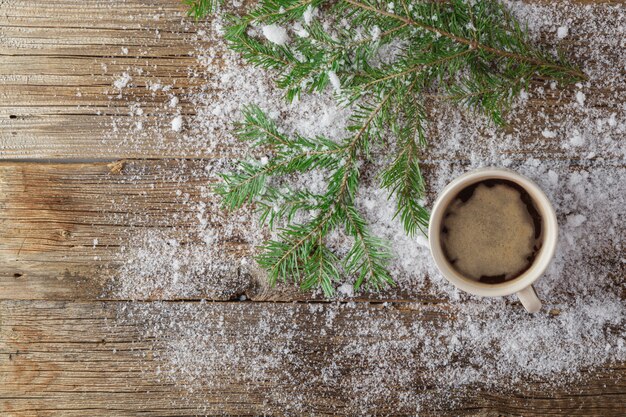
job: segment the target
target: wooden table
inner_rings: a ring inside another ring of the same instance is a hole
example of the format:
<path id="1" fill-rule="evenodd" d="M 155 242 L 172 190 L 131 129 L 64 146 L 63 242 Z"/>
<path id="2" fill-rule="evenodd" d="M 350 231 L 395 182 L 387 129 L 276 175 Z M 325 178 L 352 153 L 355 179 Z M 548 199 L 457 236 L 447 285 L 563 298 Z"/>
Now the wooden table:
<path id="1" fill-rule="evenodd" d="M 250 388 L 230 384 L 228 372 L 219 387 L 185 394 L 179 386 L 155 377 L 154 344 L 142 337 L 139 322 L 110 326 L 125 299 L 101 299 L 108 279 L 115 271 L 115 254 L 128 235 L 135 214 L 150 211 L 149 223 L 139 227 L 172 228 L 193 227 L 188 219 L 169 216 L 179 209 L 170 191 L 178 189 L 197 197 L 199 189 L 196 179 L 181 184 L 159 174 L 178 158 L 185 158 L 190 168 L 216 155 L 190 155 L 167 152 L 147 139 L 140 148 L 110 136 L 110 120 L 125 117 L 127 105 L 108 98 L 113 73 L 122 73 L 129 64 L 150 67 L 150 77 L 166 80 L 179 91 L 189 88 L 185 70 L 197 65 L 180 24 L 182 7 L 176 0 L 52 0 L 48 1 L 0 0 L 0 281 L 0 416 L 48 416 L 195 415 L 203 405 L 209 414 L 283 414 L 281 407 L 263 404 L 262 391 L 284 389 L 269 383 Z M 584 385 L 567 386 L 549 392 L 528 388 L 521 394 L 509 395 L 479 391 L 461 402 L 424 414 L 441 415 L 624 415 L 626 411 L 626 367 L 615 365 L 595 371 Z M 284 287 L 269 289 L 260 278 L 249 276 L 244 284 L 228 293 L 205 295 L 226 320 L 250 320 L 263 312 L 278 312 L 302 323 L 302 354 L 331 351 L 337 340 L 318 337 L 316 321 L 299 313 L 310 296 Z M 425 306 L 442 302 L 426 294 L 397 291 L 357 299 L 357 309 L 380 311 L 379 301 L 414 302 Z M 319 392 L 318 401 L 310 404 L 312 413 L 357 413 L 320 384 L 305 388 Z M 144 84 L 148 77 L 136 77 L 133 94 L 156 106 L 168 98 L 163 95 L 147 96 Z M 401 320 L 425 320 L 430 316 L 421 309 L 399 308 Z M 142 56 L 121 54 L 121 48 L 141 45 L 148 53 Z M 354 324 L 340 312 L 334 325 L 346 330 Z M 153 22 L 143 10 L 149 7 L 160 10 L 160 19 Z M 160 29 L 160 41 L 141 27 L 145 24 Z M 236 302 L 243 293 L 248 299 L 245 315 Z M 380 413 L 395 413 L 393 404 L 381 404 Z M 184 115 L 194 113 L 191 104 L 183 102 Z M 123 196 L 124 203 L 111 204 L 111 196 Z M 246 248 L 234 241 L 233 256 Z M 175 305 L 181 298 L 173 296 L 163 300 Z M 319 303 L 320 317 L 328 304 Z M 108 74 L 101 73 L 104 62 L 108 67 Z M 529 103 L 539 109 L 543 103 Z"/>

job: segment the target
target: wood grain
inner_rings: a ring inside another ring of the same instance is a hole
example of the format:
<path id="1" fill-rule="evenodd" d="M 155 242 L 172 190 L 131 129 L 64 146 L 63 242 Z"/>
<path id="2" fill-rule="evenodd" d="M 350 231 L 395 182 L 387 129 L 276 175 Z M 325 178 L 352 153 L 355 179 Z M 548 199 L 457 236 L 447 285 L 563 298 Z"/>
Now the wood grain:
<path id="1" fill-rule="evenodd" d="M 92 299 L 102 296 L 105 282 L 121 259 L 117 255 L 122 244 L 127 244 L 144 229 L 171 231 L 170 237 L 186 236 L 197 220 L 194 208 L 183 201 L 183 193 L 195 202 L 206 201 L 201 194 L 209 184 L 206 179 L 192 176 L 194 172 L 202 171 L 203 162 L 167 161 L 122 161 L 115 163 L 66 164 L 10 163 L 0 164 L 0 188 L 4 197 L 2 201 L 3 211 L 0 250 L 1 290 L 4 298 L 50 299 L 54 298 L 73 299 L 88 297 Z M 235 261 L 247 248 L 235 241 L 225 247 Z"/>
<path id="2" fill-rule="evenodd" d="M 169 98 L 161 92 L 153 94 L 145 87 L 150 81 L 163 80 L 172 86 L 171 93 L 181 95 L 190 85 L 187 69 L 196 66 L 189 34 L 181 23 L 186 9 L 177 1 L 80 1 L 53 1 L 34 5 L 29 1 L 5 0 L 0 4 L 0 110 L 0 156 L 7 158 L 58 158 L 157 157 L 162 153 L 148 137 L 144 147 L 138 149 L 111 136 L 112 120 L 128 114 L 128 102 L 114 98 L 118 93 L 112 86 L 113 82 L 129 69 L 134 70 L 132 83 L 124 93 L 141 102 L 147 115 Z M 181 111 L 185 114 L 192 111 L 188 102 L 181 101 Z M 104 147 L 103 138 L 110 138 Z M 122 53 L 122 47 L 127 48 L 127 54 Z"/>
<path id="3" fill-rule="evenodd" d="M 31 2 L 19 0 L 4 0 L 1 6 L 7 13 L 0 13 L 0 81 L 4 87 L 0 90 L 0 157 L 16 159 L 49 158 L 133 158 L 212 157 L 211 151 L 201 149 L 176 146 L 177 134 L 163 134 L 148 136 L 139 142 L 126 140 L 135 133 L 123 126 L 130 125 L 129 101 L 140 102 L 145 114 L 156 116 L 169 96 L 161 91 L 154 94 L 145 86 L 156 81 L 172 86 L 171 92 L 180 97 L 181 114 L 192 115 L 197 111 L 185 93 L 199 86 L 204 78 L 214 76 L 201 69 L 202 77 L 190 78 L 187 71 L 198 71 L 201 67 L 194 57 L 193 26 L 183 23 L 184 7 L 174 0 L 142 1 L 81 1 L 78 7 L 74 1 L 54 0 L 34 7 Z M 530 100 L 527 104 L 526 117 L 510 121 L 510 129 L 527 145 L 511 156 L 517 159 L 536 152 L 538 139 L 543 151 L 551 152 L 555 158 L 564 157 L 557 143 L 541 139 L 540 132 L 527 126 L 541 126 L 535 117 L 558 117 L 560 111 L 558 94 L 542 100 Z M 560 43 L 566 53 L 575 56 L 575 52 L 588 45 L 589 39 L 573 38 Z M 120 99 L 112 84 L 122 74 L 129 71 L 133 74 L 133 82 L 124 89 L 124 97 Z M 602 56 L 606 63 L 619 66 L 620 48 L 606 48 Z M 618 91 L 608 92 L 594 84 L 588 89 L 589 97 L 626 93 Z M 564 95 L 571 98 L 576 90 L 571 86 Z M 554 46 L 553 39 L 544 39 L 547 48 Z M 123 129 L 111 134 L 114 122 Z M 214 56 L 215 63 L 220 61 L 221 56 Z M 129 49 L 127 54 L 122 53 L 122 47 Z M 580 1 L 576 3 L 595 3 L 591 1 Z"/>
<path id="4" fill-rule="evenodd" d="M 256 415 L 264 413 L 282 416 L 299 388 L 310 390 L 302 407 L 314 415 L 358 414 L 340 383 L 308 383 L 307 374 L 325 366 L 350 338 L 359 338 L 353 312 L 391 318 L 399 323 L 435 323 L 453 319 L 448 305 L 426 288 L 417 289 L 406 283 L 388 291 L 356 298 L 352 309 L 340 309 L 330 336 L 320 335 L 330 310 L 337 311 L 337 304 L 320 303 L 318 297 L 287 286 L 268 288 L 261 274 L 240 272 L 239 259 L 252 250 L 245 233 L 233 233 L 219 249 L 234 261 L 225 268 L 223 280 L 231 283 L 216 291 L 199 292 L 191 297 L 181 294 L 155 295 L 150 300 L 167 299 L 172 315 L 185 309 L 223 318 L 231 327 L 215 353 L 258 336 L 258 318 L 269 314 L 300 330 L 290 346 L 305 364 L 292 363 L 267 374 L 267 381 L 241 381 L 246 366 L 211 373 L 213 383 L 192 391 L 157 374 L 172 353 L 162 341 L 179 337 L 175 330 L 150 334 L 162 317 L 148 316 L 134 321 L 122 320 L 124 308 L 149 309 L 151 303 L 123 303 L 110 294 L 108 286 L 124 261 L 119 250 L 149 230 L 195 244 L 196 203 L 208 204 L 214 226 L 220 226 L 217 205 L 205 192 L 210 180 L 201 173 L 204 166 L 228 154 L 227 148 L 209 150 L 180 146 L 175 134 L 152 135 L 139 142 L 126 140 L 125 122 L 131 101 L 140 102 L 150 124 L 162 123 L 157 114 L 170 97 L 161 91 L 154 93 L 147 87 L 156 80 L 172 86 L 184 115 L 195 115 L 194 105 L 185 97 L 204 80 L 187 76 L 188 69 L 198 69 L 191 41 L 195 28 L 183 22 L 184 8 L 177 0 L 52 0 L 48 1 L 0 0 L 0 309 L 0 415 L 12 417 L 49 416 L 174 416 L 206 414 Z M 625 366 L 617 363 L 589 373 L 587 381 L 556 389 L 537 383 L 509 393 L 466 390 L 458 393 L 457 402 L 443 401 L 425 407 L 420 415 L 623 416 L 626 401 Z M 528 101 L 526 118 L 512 120 L 509 128 L 524 144 L 510 159 L 521 160 L 537 154 L 567 160 L 574 172 L 582 161 L 572 160 L 556 143 L 540 136 L 541 117 L 559 117 L 561 101 L 574 95 L 573 87 L 562 94 Z M 375 402 L 376 414 L 416 414 L 391 395 Z M 593 84 L 587 94 L 600 100 L 593 106 L 614 106 L 614 98 L 626 91 L 605 91 Z M 419 378 L 395 387 L 400 393 L 431 392 L 433 384 Z M 137 70 L 121 99 L 111 84 L 124 72 Z M 588 40 L 575 38 L 562 42 L 568 54 L 588 44 Z M 250 302 L 180 303 L 181 299 L 238 300 L 244 294 Z M 616 48 L 604 51 L 606 62 L 618 62 L 623 52 Z M 360 371 L 351 361 L 338 364 L 342 375 Z M 605 155 L 603 162 L 623 166 L 623 155 Z M 458 155 L 433 155 L 431 164 L 439 158 L 463 164 Z M 597 262 L 619 262 L 620 254 L 608 253 Z M 389 341 L 383 332 L 371 338 L 372 343 Z M 390 310 L 384 310 L 381 301 L 396 302 Z M 111 130 L 114 120 L 123 127 L 118 133 Z M 599 3 L 603 1 L 581 0 L 575 3 Z"/>
<path id="5" fill-rule="evenodd" d="M 306 378 L 330 364 L 334 356 L 360 331 L 353 324 L 354 316 L 366 311 L 369 315 L 391 316 L 400 323 L 409 324 L 414 321 L 435 322 L 445 318 L 439 310 L 415 306 L 393 310 L 384 310 L 363 304 L 339 310 L 333 321 L 333 335 L 319 336 L 329 308 L 338 311 L 333 305 L 321 304 L 313 310 L 302 304 L 250 303 L 205 303 L 193 309 L 222 320 L 227 328 L 225 339 L 214 342 L 246 346 L 242 338 L 255 337 L 260 315 L 286 317 L 285 324 L 299 329 L 290 347 L 305 360 L 297 367 L 271 370 L 258 382 L 241 382 L 242 369 L 212 369 L 205 379 L 214 383 L 199 388 L 186 400 L 181 400 L 185 395 L 165 380 L 156 378 L 155 368 L 160 365 L 165 369 L 169 352 L 164 345 L 155 344 L 145 338 L 153 325 L 137 320 L 133 323 L 116 322 L 122 303 L 0 301 L 0 330 L 3 337 L 0 341 L 0 406 L 4 416 L 17 417 L 36 415 L 59 416 L 196 415 L 198 408 L 203 414 L 256 415 L 263 413 L 282 415 L 299 388 L 290 385 L 288 379 Z M 460 403 L 431 403 L 419 414 L 428 416 L 503 415 L 545 416 L 550 415 L 586 416 L 621 416 L 626 398 L 626 381 L 618 379 L 616 373 L 625 371 L 621 366 L 591 374 L 584 385 L 572 384 L 560 389 L 546 390 L 542 384 L 532 384 L 524 393 L 473 392 Z M 331 378 L 328 382 L 308 383 L 302 406 L 314 415 L 353 414 L 349 396 L 336 395 L 343 390 L 339 380 Z M 399 402 L 400 393 L 421 392 L 426 395 L 433 388 L 419 378 L 408 385 L 404 382 L 393 388 L 394 394 L 381 397 L 375 404 L 378 414 L 399 414 L 411 411 Z M 352 367 L 351 363 L 338 363 L 337 371 L 349 378 Z M 171 303 L 171 314 L 189 307 L 180 303 Z M 385 332 L 371 339 L 371 343 L 385 341 Z M 280 346 L 287 342 L 276 339 L 275 343 Z M 211 320 L 204 324 L 210 328 Z"/>
<path id="6" fill-rule="evenodd" d="M 241 255 L 253 253 L 254 244 L 247 236 L 247 229 L 258 226 L 247 221 L 237 221 L 221 209 L 218 201 L 206 194 L 211 182 L 203 172 L 207 161 L 150 160 L 146 161 L 129 160 L 116 162 L 72 163 L 40 163 L 10 162 L 0 163 L 0 192 L 3 196 L 0 235 L 0 293 L 4 299 L 90 300 L 114 297 L 106 290 L 124 259 L 119 247 L 142 247 L 141 236 L 146 232 L 162 232 L 172 239 L 181 239 L 184 244 L 200 244 L 195 232 L 198 228 L 197 203 L 207 204 L 208 226 L 219 230 L 224 220 L 237 225 L 233 234 L 223 242 L 222 249 L 232 261 L 223 273 L 224 286 L 217 289 L 205 284 L 202 292 L 190 297 L 226 300 L 244 295 L 248 298 L 261 301 L 273 300 L 280 301 L 318 299 L 322 296 L 301 291 L 290 285 L 280 285 L 275 288 L 268 287 L 264 275 L 256 272 L 241 276 L 239 268 Z M 406 284 L 378 293 L 366 293 L 359 299 L 384 301 L 419 300 L 430 303 L 441 301 L 424 287 L 419 288 Z M 184 294 L 170 294 L 169 299 L 190 298 Z"/>

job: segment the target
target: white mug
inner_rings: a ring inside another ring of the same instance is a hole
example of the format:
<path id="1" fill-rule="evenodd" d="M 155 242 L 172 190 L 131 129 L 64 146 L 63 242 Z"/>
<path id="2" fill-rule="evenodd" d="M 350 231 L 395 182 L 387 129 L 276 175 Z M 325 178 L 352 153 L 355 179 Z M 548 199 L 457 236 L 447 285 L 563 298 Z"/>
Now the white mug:
<path id="1" fill-rule="evenodd" d="M 516 294 L 525 308 L 530 313 L 538 312 L 541 308 L 541 302 L 533 289 L 532 285 L 544 272 L 548 266 L 555 252 L 558 234 L 558 226 L 555 212 L 553 206 L 538 185 L 528 178 L 510 170 L 501 168 L 482 168 L 467 173 L 455 179 L 445 187 L 434 204 L 429 223 L 429 239 L 431 252 L 437 267 L 447 280 L 462 290 L 476 295 L 493 297 Z M 499 179 L 511 181 L 521 186 L 531 197 L 542 219 L 542 245 L 530 267 L 518 277 L 501 283 L 489 284 L 476 281 L 466 277 L 455 270 L 445 257 L 441 242 L 441 235 L 443 215 L 449 205 L 459 192 L 470 185 L 489 179 Z"/>

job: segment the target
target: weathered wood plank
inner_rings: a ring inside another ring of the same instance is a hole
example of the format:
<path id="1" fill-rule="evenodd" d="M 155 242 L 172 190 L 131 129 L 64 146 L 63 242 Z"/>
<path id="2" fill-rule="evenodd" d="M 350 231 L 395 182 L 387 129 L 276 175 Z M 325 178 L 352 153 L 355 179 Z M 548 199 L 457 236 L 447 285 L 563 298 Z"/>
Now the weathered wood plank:
<path id="1" fill-rule="evenodd" d="M 251 254 L 256 242 L 250 240 L 250 227 L 259 228 L 246 217 L 230 216 L 219 208 L 219 202 L 206 193 L 211 182 L 205 170 L 207 161 L 197 160 L 185 161 L 167 160 L 131 161 L 80 163 L 0 163 L 0 297 L 4 299 L 90 299 L 112 296 L 106 290 L 129 257 L 134 245 L 141 249 L 146 232 L 156 233 L 202 249 L 202 236 L 198 227 L 213 228 L 221 234 L 225 220 L 230 223 L 230 234 L 221 241 L 219 251 L 225 263 L 220 272 L 211 275 L 211 283 L 192 295 L 179 292 L 169 293 L 165 299 L 192 298 L 227 299 L 236 298 L 243 294 L 255 300 L 278 300 L 315 299 L 320 296 L 301 292 L 290 285 L 279 285 L 276 289 L 268 288 L 264 276 L 253 268 L 249 273 L 241 273 L 241 256 Z M 409 299 L 435 303 L 439 298 L 427 292 L 425 287 L 417 288 L 410 285 L 402 285 L 378 294 L 365 295 L 363 299 L 388 300 Z M 206 223 L 198 219 L 198 203 L 206 206 Z M 208 252 L 205 256 L 207 265 L 217 262 Z M 128 252 L 121 252 L 121 246 L 128 247 Z M 201 273 L 190 271 L 191 275 Z"/>
<path id="2" fill-rule="evenodd" d="M 171 415 L 226 414 L 283 414 L 291 395 L 304 386 L 311 391 L 303 406 L 313 414 L 359 413 L 338 383 L 308 383 L 299 364 L 310 370 L 322 369 L 358 328 L 351 312 L 341 311 L 335 319 L 331 335 L 319 334 L 332 306 L 321 304 L 313 310 L 301 304 L 267 303 L 227 303 L 197 304 L 193 311 L 211 310 L 211 315 L 223 318 L 231 327 L 219 346 L 240 346 L 242 340 L 254 337 L 262 315 L 281 317 L 300 330 L 291 347 L 304 362 L 285 364 L 265 381 L 243 382 L 237 376 L 244 373 L 246 362 L 233 369 L 218 369 L 211 375 L 219 384 L 190 391 L 156 376 L 171 351 L 150 336 L 151 322 L 117 322 L 121 303 L 0 301 L 0 414 L 9 416 L 56 415 L 70 416 Z M 173 0 L 85 1 L 54 0 L 34 5 L 32 1 L 0 0 L 0 158 L 156 158 L 225 156 L 227 149 L 201 153 L 166 144 L 176 136 L 148 137 L 140 146 L 111 137 L 110 124 L 128 114 L 128 100 L 112 100 L 114 78 L 129 68 L 142 68 L 125 92 L 150 115 L 168 100 L 168 95 L 146 88 L 155 79 L 173 86 L 171 91 L 182 98 L 180 108 L 186 116 L 195 112 L 183 95 L 191 86 L 185 70 L 196 65 L 188 39 L 191 34 L 181 23 L 182 5 Z M 209 180 L 199 173 L 206 161 L 143 161 L 61 164 L 2 163 L 0 169 L 0 299 L 92 300 L 107 293 L 108 279 L 120 271 L 120 246 L 129 245 L 145 230 L 162 231 L 166 236 L 198 243 L 196 203 L 216 204 L 204 193 Z M 553 390 L 537 383 L 512 394 L 470 390 L 459 393 L 460 402 L 426 406 L 423 415 L 623 415 L 626 400 L 625 367 L 609 364 L 603 371 L 594 371 L 589 382 Z M 236 232 L 219 247 L 234 262 L 222 272 L 227 284 L 216 291 L 200 292 L 193 297 L 226 300 L 245 294 L 251 299 L 289 301 L 316 298 L 287 287 L 267 289 L 261 276 L 241 275 L 236 260 L 250 251 L 252 242 Z M 437 304 L 437 308 L 411 305 L 385 314 L 404 324 L 452 319 L 444 314 L 447 305 Z M 437 297 L 421 290 L 404 287 L 364 298 L 438 303 Z M 528 114 L 557 115 L 560 103 L 549 98 L 528 103 Z M 378 399 L 377 413 L 412 413 L 397 405 L 395 396 Z M 403 382 L 392 388 L 403 395 L 419 389 L 429 392 L 428 382 L 415 375 L 413 386 Z M 531 144 L 512 157 L 522 159 L 535 148 L 539 130 L 523 131 L 521 140 Z M 555 144 L 545 140 L 540 146 L 555 158 L 566 158 Z M 350 362 L 341 362 L 338 372 L 348 377 L 361 370 Z M 358 304 L 354 309 L 376 315 L 378 305 Z M 616 94 L 591 86 L 589 97 Z M 565 45 L 571 50 L 587 43 L 586 39 L 574 39 Z M 371 342 L 394 342 L 387 333 L 374 336 Z M 622 51 L 608 50 L 606 60 L 614 59 Z M 298 384 L 281 379 L 290 374 L 300 379 Z M 187 298 L 155 293 L 153 298 Z M 522 127 L 525 121 L 515 120 L 510 129 Z M 157 336 L 176 338 L 175 331 Z M 219 226 L 219 218 L 214 218 L 208 226 Z M 277 334 L 277 342 L 283 346 L 285 339 Z"/>
<path id="3" fill-rule="evenodd" d="M 187 236 L 193 226 L 196 213 L 191 204 L 184 204 L 184 194 L 197 203 L 208 200 L 202 195 L 208 184 L 205 176 L 195 177 L 202 170 L 203 162 L 146 162 L 75 164 L 1 164 L 0 185 L 2 197 L 0 268 L 2 283 L 0 292 L 3 298 L 23 297 L 72 299 L 81 296 L 97 297 L 103 295 L 104 281 L 113 273 L 108 266 L 122 262 L 118 256 L 121 244 L 127 244 L 144 228 L 169 231 L 168 237 Z M 247 247 L 234 241 L 223 248 L 236 260 Z"/>
<path id="4" fill-rule="evenodd" d="M 157 157 L 164 154 L 163 147 L 154 146 L 158 139 L 147 137 L 144 146 L 137 147 L 112 134 L 113 121 L 121 122 L 129 113 L 128 100 L 114 99 L 120 93 L 112 85 L 124 72 L 132 72 L 133 80 L 125 89 L 125 97 L 141 103 L 146 116 L 153 114 L 174 95 L 184 97 L 185 90 L 202 79 L 193 80 L 187 75 L 188 68 L 197 66 L 188 32 L 182 22 L 186 10 L 181 2 L 165 0 L 146 2 L 117 0 L 108 2 L 88 1 L 79 3 L 60 0 L 34 6 L 30 2 L 12 0 L 1 3 L 0 24 L 0 120 L 0 156 L 7 158 L 58 158 Z M 151 91 L 147 86 L 158 81 L 172 87 L 168 93 Z M 186 100 L 181 100 L 178 111 L 186 115 L 194 110 Z M 183 149 L 175 156 L 186 156 Z M 107 146 L 102 146 L 104 139 L 108 139 Z"/>
<path id="5" fill-rule="evenodd" d="M 123 136 L 134 134 L 124 120 L 128 114 L 128 99 L 140 103 L 146 114 L 154 113 L 169 97 L 161 92 L 153 93 L 145 86 L 152 81 L 174 86 L 172 92 L 180 97 L 180 112 L 191 115 L 196 111 L 183 92 L 202 81 L 187 76 L 187 70 L 200 68 L 194 57 L 194 44 L 189 40 L 196 28 L 192 25 L 181 24 L 185 9 L 178 1 L 162 0 L 152 2 L 115 0 L 109 2 L 85 1 L 78 6 L 72 1 L 56 0 L 34 7 L 30 1 L 5 0 L 1 7 L 7 12 L 0 14 L 0 83 L 4 84 L 0 92 L 0 158 L 130 158 L 211 157 L 210 150 L 162 145 L 180 140 L 176 135 L 148 135 L 145 140 L 128 143 Z M 539 125 L 536 121 L 558 116 L 562 108 L 550 96 L 543 100 L 531 100 L 527 105 L 525 120 L 512 120 L 511 127 L 523 142 L 535 142 L 540 131 L 524 127 Z M 110 100 L 118 93 L 111 87 L 117 76 L 128 70 L 141 70 L 143 74 L 133 74 L 133 83 L 123 90 L 126 100 Z M 576 51 L 588 46 L 591 40 L 588 36 L 569 39 L 561 42 L 567 53 L 577 57 Z M 619 66 L 621 51 L 617 48 L 606 48 L 602 57 L 608 65 Z M 603 97 L 602 87 L 594 84 L 587 91 L 589 97 Z M 547 143 L 546 149 L 558 156 L 562 153 L 556 144 Z M 124 132 L 111 133 L 114 119 Z M 545 39 L 546 45 L 554 45 L 554 39 Z M 530 145 L 519 152 L 533 152 Z M 163 127 L 169 123 L 168 119 L 159 121 Z M 128 49 L 128 55 L 122 52 L 123 47 Z M 578 3 L 597 3 L 591 0 Z M 571 87 L 568 97 L 575 91 Z"/>
<path id="6" fill-rule="evenodd" d="M 361 315 L 389 317 L 405 326 L 449 319 L 441 309 L 411 305 L 404 308 L 378 309 L 363 304 L 342 308 L 329 304 L 320 304 L 312 308 L 306 304 L 262 303 L 196 303 L 192 310 L 200 314 L 181 325 L 206 325 L 207 339 L 197 341 L 203 349 L 218 349 L 223 344 L 246 350 L 251 348 L 249 341 L 265 332 L 262 317 L 283 317 L 280 327 L 299 329 L 274 338 L 274 346 L 286 346 L 300 360 L 264 370 L 260 381 L 242 380 L 242 375 L 249 375 L 248 362 L 236 363 L 231 367 L 214 367 L 202 379 L 206 383 L 186 392 L 167 381 L 168 363 L 173 353 L 167 343 L 168 338 L 178 339 L 179 327 L 157 331 L 151 339 L 153 320 L 168 328 L 168 317 L 135 314 L 132 321 L 120 321 L 121 303 L 41 302 L 23 302 L 3 301 L 0 305 L 0 410 L 3 416 L 17 417 L 34 415 L 59 416 L 183 415 L 208 414 L 282 414 L 299 401 L 298 408 L 314 414 L 359 414 L 363 411 L 353 403 L 342 381 L 374 369 L 356 367 L 340 351 L 363 331 L 362 324 L 355 327 L 354 320 Z M 622 416 L 626 399 L 626 368 L 615 364 L 603 371 L 592 371 L 585 382 L 554 388 L 538 383 L 526 383 L 518 392 L 510 393 L 482 390 L 478 386 L 459 391 L 455 402 L 435 397 L 431 402 L 423 404 L 420 415 L 515 415 Z M 390 384 L 388 393 L 371 401 L 380 414 L 414 414 L 416 408 L 402 401 L 402 395 L 427 394 L 434 389 L 428 383 L 429 373 L 418 364 L 410 364 L 415 376 L 392 383 L 388 378 L 381 378 L 381 384 Z M 316 372 L 331 365 L 337 359 L 335 376 L 315 379 Z M 393 331 L 371 336 L 371 344 L 382 343 L 394 335 Z M 174 316 L 187 310 L 188 304 L 172 303 L 168 311 Z M 291 381 L 310 377 L 305 385 L 292 386 Z M 333 312 L 332 327 L 323 324 L 328 320 L 329 309 Z M 392 368 L 399 367 L 394 358 L 386 358 Z M 321 327 L 330 333 L 320 334 Z M 145 305 L 134 308 L 151 308 Z"/>

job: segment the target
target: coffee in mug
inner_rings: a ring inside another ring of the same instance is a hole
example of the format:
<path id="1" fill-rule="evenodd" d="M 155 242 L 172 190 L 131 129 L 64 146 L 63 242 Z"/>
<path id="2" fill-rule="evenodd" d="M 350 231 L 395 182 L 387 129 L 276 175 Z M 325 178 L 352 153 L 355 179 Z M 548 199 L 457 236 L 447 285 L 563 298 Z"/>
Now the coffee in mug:
<path id="1" fill-rule="evenodd" d="M 526 177 L 508 169 L 500 168 L 482 168 L 462 175 L 447 185 L 436 200 L 431 213 L 429 225 L 429 244 L 436 266 L 445 278 L 460 289 L 473 294 L 484 296 L 501 296 L 516 294 L 526 309 L 532 313 L 540 310 L 541 303 L 532 286 L 547 268 L 556 250 L 558 227 L 555 212 L 550 202 L 539 186 Z"/>
<path id="2" fill-rule="evenodd" d="M 540 215 L 529 193 L 516 183 L 511 181 L 498 179 L 488 179 L 467 186 L 458 193 L 445 210 L 441 228 L 441 236 L 442 248 L 447 259 L 458 272 L 471 279 L 489 284 L 496 284 L 516 278 L 530 267 L 541 247 L 542 228 Z"/>

